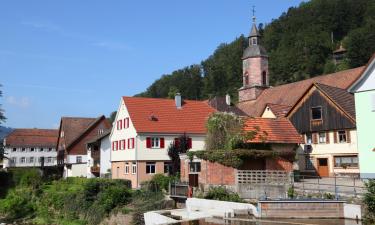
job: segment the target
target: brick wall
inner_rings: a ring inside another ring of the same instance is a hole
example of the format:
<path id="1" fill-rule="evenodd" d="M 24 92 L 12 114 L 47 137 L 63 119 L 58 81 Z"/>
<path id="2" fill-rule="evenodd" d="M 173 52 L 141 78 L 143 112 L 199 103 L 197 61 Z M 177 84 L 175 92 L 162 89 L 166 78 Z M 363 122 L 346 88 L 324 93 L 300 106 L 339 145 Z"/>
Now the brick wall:
<path id="1" fill-rule="evenodd" d="M 293 162 L 290 160 L 284 158 L 278 157 L 276 158 L 267 158 L 266 161 L 266 170 L 284 170 L 289 172 L 293 171 Z"/>

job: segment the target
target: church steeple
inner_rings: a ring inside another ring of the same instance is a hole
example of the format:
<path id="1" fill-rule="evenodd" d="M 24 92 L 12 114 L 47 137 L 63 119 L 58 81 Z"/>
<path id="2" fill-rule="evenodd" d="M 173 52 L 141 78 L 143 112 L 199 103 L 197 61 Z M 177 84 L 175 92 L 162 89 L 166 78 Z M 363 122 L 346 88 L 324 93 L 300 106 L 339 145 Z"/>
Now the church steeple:
<path id="1" fill-rule="evenodd" d="M 268 56 L 266 51 L 263 47 L 260 42 L 260 38 L 261 36 L 257 28 L 256 21 L 254 6 L 253 8 L 252 26 L 248 37 L 249 45 L 245 50 L 242 57 L 243 63 L 243 86 L 239 90 L 239 101 L 245 101 L 256 100 L 263 90 L 269 87 L 268 61 Z"/>

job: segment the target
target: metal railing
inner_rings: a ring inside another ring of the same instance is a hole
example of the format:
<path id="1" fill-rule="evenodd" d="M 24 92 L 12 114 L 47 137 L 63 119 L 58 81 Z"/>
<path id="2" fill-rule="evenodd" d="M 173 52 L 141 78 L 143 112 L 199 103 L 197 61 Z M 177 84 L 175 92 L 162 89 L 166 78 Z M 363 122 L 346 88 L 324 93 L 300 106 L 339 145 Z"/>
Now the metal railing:
<path id="1" fill-rule="evenodd" d="M 358 197 L 363 195 L 366 191 L 365 185 L 361 179 L 356 177 L 341 177 L 337 176 L 331 177 L 323 177 L 307 175 L 293 175 L 293 179 L 291 179 L 291 184 L 294 189 L 298 192 L 302 192 L 303 195 L 313 194 L 317 194 L 322 196 L 325 194 L 334 194 L 334 197 L 337 199 L 341 197 Z"/>
<path id="2" fill-rule="evenodd" d="M 170 183 L 169 186 L 169 193 L 171 197 L 180 198 L 187 198 L 188 196 L 189 189 L 189 185 L 186 183 Z"/>

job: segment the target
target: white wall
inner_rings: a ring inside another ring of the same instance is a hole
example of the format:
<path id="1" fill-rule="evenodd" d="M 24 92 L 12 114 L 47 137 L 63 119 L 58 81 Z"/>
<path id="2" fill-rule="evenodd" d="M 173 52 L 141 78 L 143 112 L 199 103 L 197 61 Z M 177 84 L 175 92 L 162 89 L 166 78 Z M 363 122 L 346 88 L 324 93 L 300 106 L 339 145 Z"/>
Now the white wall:
<path id="1" fill-rule="evenodd" d="M 65 165 L 64 168 L 63 176 L 64 178 L 69 177 L 87 177 L 87 164 L 85 163 L 81 163 L 83 164 L 79 164 Z"/>
<path id="2" fill-rule="evenodd" d="M 370 90 L 375 90 L 375 70 L 372 70 L 371 73 L 365 81 L 360 85 L 356 91 L 357 92 L 367 91 Z M 371 69 L 370 67 L 369 69 Z"/>
<path id="3" fill-rule="evenodd" d="M 85 163 L 86 163 L 88 159 L 88 156 L 86 155 L 67 155 L 66 162 L 64 163 L 71 164 L 76 164 L 77 162 L 77 157 L 80 156 L 81 156 L 82 161 L 80 162 Z"/>
<path id="4" fill-rule="evenodd" d="M 56 148 L 44 147 L 43 146 L 43 151 L 41 151 L 41 147 L 34 147 L 34 151 L 32 152 L 30 147 L 25 147 L 25 151 L 23 153 L 22 148 L 23 147 L 18 147 L 16 148 L 16 152 L 13 151 L 13 147 L 10 146 L 5 148 L 5 150 L 6 156 L 10 159 L 15 157 L 17 162 L 13 163 L 8 159 L 4 159 L 4 167 L 36 167 L 41 166 L 39 159 L 40 157 L 44 157 L 44 166 L 52 166 L 57 165 L 56 156 L 57 158 L 57 153 L 55 149 Z M 26 163 L 21 163 L 20 161 L 22 156 L 26 158 Z M 47 160 L 48 156 L 49 157 L 53 158 L 51 162 L 47 162 Z M 34 158 L 33 162 L 30 162 L 30 157 Z"/>
<path id="5" fill-rule="evenodd" d="M 108 173 L 108 169 L 111 169 L 111 164 L 110 160 L 111 152 L 111 144 L 109 135 L 101 139 L 100 152 L 100 172 L 101 176 L 107 173 Z"/>
<path id="6" fill-rule="evenodd" d="M 111 149 L 111 161 L 116 161 L 135 160 L 136 144 L 137 146 L 136 141 L 137 133 L 134 127 L 130 117 L 127 109 L 122 98 L 121 99 L 120 104 L 117 112 L 116 118 L 113 125 L 111 134 L 110 135 L 110 146 L 113 141 L 119 141 L 125 139 L 126 141 L 126 147 L 127 147 L 127 143 L 129 138 L 134 138 L 135 140 L 135 148 L 133 149 L 129 149 L 113 151 Z M 128 117 L 129 117 L 129 128 L 118 130 L 117 131 L 117 126 L 116 122 L 119 120 L 123 120 Z"/>

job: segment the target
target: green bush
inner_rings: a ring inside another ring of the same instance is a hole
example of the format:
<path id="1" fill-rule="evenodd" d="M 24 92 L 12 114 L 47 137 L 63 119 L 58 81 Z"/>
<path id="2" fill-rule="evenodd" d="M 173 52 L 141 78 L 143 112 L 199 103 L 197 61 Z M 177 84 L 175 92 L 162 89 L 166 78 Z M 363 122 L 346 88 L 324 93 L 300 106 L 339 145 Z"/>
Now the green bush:
<path id="1" fill-rule="evenodd" d="M 364 196 L 364 203 L 366 206 L 366 222 L 368 222 L 368 224 L 372 224 L 375 223 L 375 180 L 367 180 L 369 181 L 365 183 L 366 191 L 366 192 Z"/>
<path id="2" fill-rule="evenodd" d="M 15 219 L 27 217 L 32 217 L 34 213 L 35 208 L 34 201 L 32 195 L 32 191 L 28 188 L 16 188 L 18 189 L 11 190 L 8 194 L 5 199 L 0 200 L 0 214 L 5 216 L 6 218 L 11 219 Z"/>
<path id="3" fill-rule="evenodd" d="M 152 177 L 153 178 L 149 181 L 149 185 L 153 186 L 155 188 L 153 189 L 168 191 L 169 187 L 169 183 L 178 181 L 178 180 L 177 176 L 166 176 L 163 174 L 157 174 Z"/>
<path id="4" fill-rule="evenodd" d="M 223 187 L 211 187 L 208 192 L 204 197 L 206 199 L 218 200 L 222 201 L 239 202 L 244 202 L 237 193 L 230 191 Z"/>
<path id="5" fill-rule="evenodd" d="M 289 187 L 287 193 L 288 197 L 292 199 L 296 197 L 296 193 L 294 187 Z"/>

